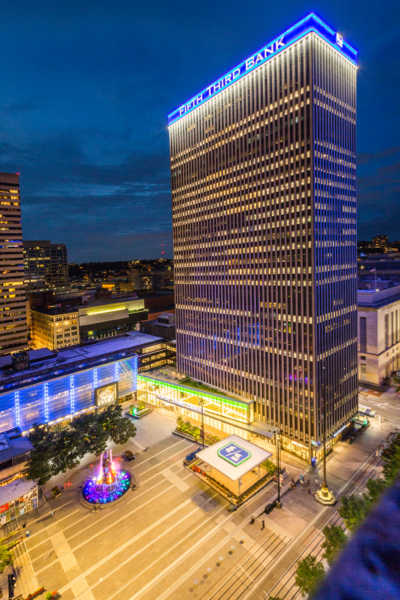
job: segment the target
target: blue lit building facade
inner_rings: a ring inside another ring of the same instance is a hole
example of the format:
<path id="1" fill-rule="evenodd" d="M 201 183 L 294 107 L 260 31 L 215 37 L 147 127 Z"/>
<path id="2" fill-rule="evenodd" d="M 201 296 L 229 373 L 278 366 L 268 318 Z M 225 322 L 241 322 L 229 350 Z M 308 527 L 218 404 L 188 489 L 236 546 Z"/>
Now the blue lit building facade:
<path id="1" fill-rule="evenodd" d="M 356 200 L 356 90 L 357 52 L 335 31 L 311 14 L 169 115 L 171 166 L 178 371 L 210 385 L 254 401 L 255 419 L 281 429 L 283 447 L 310 461 L 321 446 L 323 427 L 322 410 L 325 399 L 329 445 L 357 411 L 357 295 Z"/>
<path id="2" fill-rule="evenodd" d="M 10 384 L 9 388 L 15 388 L 0 393 L 0 431 L 5 431 L 19 426 L 23 432 L 28 431 L 34 423 L 53 423 L 64 420 L 82 412 L 95 408 L 95 390 L 107 384 L 118 383 L 118 396 L 127 398 L 137 390 L 137 381 L 138 356 L 134 355 L 97 366 L 85 367 L 71 367 L 64 370 L 73 372 L 65 376 L 54 373 L 48 377 L 38 374 L 37 378 L 43 380 L 29 385 L 19 384 Z M 62 365 L 57 371 L 62 371 Z"/>

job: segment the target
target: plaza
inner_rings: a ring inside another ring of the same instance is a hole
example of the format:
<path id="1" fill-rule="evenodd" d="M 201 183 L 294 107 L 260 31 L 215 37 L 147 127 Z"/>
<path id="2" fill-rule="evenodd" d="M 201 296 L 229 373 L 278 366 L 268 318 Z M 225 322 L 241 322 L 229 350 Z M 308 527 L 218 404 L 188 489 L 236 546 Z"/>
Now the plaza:
<path id="1" fill-rule="evenodd" d="M 135 477 L 139 489 L 127 493 L 126 498 L 113 508 L 92 512 L 79 503 L 80 487 L 96 467 L 97 461 L 57 479 L 57 483 L 69 482 L 60 498 L 51 499 L 26 515 L 27 527 L 31 533 L 30 537 L 16 548 L 17 593 L 25 595 L 43 585 L 46 590 L 58 591 L 63 600 L 140 600 L 228 598 L 225 592 L 235 581 L 233 598 L 245 597 L 250 589 L 258 590 L 258 581 L 271 586 L 287 566 L 287 558 L 293 559 L 306 545 L 304 536 L 317 532 L 314 520 L 327 518 L 336 508 L 319 506 L 306 492 L 306 486 L 298 485 L 296 493 L 288 492 L 282 497 L 283 507 L 265 516 L 262 509 L 276 496 L 276 485 L 272 483 L 258 493 L 235 512 L 229 512 L 230 503 L 183 465 L 184 457 L 198 446 L 174 435 L 175 421 L 164 409 L 158 408 L 137 423 L 138 433 L 127 445 L 113 448 L 113 456 L 118 458 L 127 447 L 136 452 L 136 460 L 123 464 Z M 349 486 L 353 477 L 374 452 L 391 427 L 388 423 L 375 423 L 353 446 L 339 443 L 328 459 L 329 486 L 338 494 Z M 289 487 L 288 482 L 302 473 L 311 477 L 311 487 L 316 488 L 315 480 L 321 480 L 321 474 L 293 455 L 282 451 L 282 465 L 287 467 L 288 476 L 284 484 L 285 492 Z M 233 575 L 243 565 L 252 563 L 253 575 Z M 49 482 L 45 489 L 46 495 L 55 482 Z M 249 524 L 251 516 L 255 516 L 255 525 Z"/>

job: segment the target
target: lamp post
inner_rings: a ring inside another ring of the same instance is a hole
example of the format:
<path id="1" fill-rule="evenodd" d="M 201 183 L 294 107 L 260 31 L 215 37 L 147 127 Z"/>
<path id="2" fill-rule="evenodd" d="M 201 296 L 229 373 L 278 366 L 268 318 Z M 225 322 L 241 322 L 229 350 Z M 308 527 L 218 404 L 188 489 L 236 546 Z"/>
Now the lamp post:
<path id="1" fill-rule="evenodd" d="M 336 498 L 330 491 L 327 485 L 326 468 L 326 414 L 325 391 L 325 361 L 324 359 L 322 369 L 321 394 L 321 411 L 323 415 L 323 482 L 319 490 L 317 490 L 314 497 L 320 503 L 324 505 L 332 505 L 336 503 Z"/>
<path id="2" fill-rule="evenodd" d="M 204 400 L 203 398 L 199 398 L 199 405 L 201 408 L 201 432 L 202 446 L 203 450 L 205 448 L 204 437 Z"/>
<path id="3" fill-rule="evenodd" d="M 277 466 L 278 472 L 277 476 L 278 490 L 278 495 L 277 500 L 275 503 L 276 508 L 281 508 L 282 504 L 280 500 L 280 439 L 279 430 L 276 435 L 277 453 Z"/>

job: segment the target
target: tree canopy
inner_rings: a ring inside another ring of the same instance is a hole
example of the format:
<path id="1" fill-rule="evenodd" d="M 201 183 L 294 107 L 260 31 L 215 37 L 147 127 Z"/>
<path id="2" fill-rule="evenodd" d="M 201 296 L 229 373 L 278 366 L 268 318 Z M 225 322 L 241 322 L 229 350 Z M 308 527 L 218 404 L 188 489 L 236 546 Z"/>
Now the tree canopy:
<path id="1" fill-rule="evenodd" d="M 89 413 L 76 417 L 71 423 L 66 426 L 57 425 L 52 427 L 46 426 L 34 425 L 33 431 L 29 434 L 29 438 L 34 448 L 28 466 L 27 478 L 38 480 L 42 485 L 53 476 L 79 465 L 80 460 L 88 453 L 99 454 L 106 450 L 109 439 L 117 444 L 123 444 L 136 435 L 136 428 L 131 419 L 122 416 L 122 406 L 112 405 L 101 412 L 95 413 Z"/>
<path id="2" fill-rule="evenodd" d="M 11 551 L 9 551 L 7 547 L 3 545 L 0 545 L 0 573 L 3 573 L 4 570 L 7 566 L 12 564 L 14 559 L 13 554 Z"/>
<path id="3" fill-rule="evenodd" d="M 314 591 L 323 578 L 325 571 L 323 564 L 314 556 L 310 554 L 300 561 L 298 563 L 295 579 L 295 584 L 299 587 L 300 591 L 303 596 L 310 594 Z"/>
<path id="4" fill-rule="evenodd" d="M 334 525 L 328 525 L 323 528 L 323 532 L 325 539 L 321 546 L 324 550 L 322 557 L 327 560 L 328 564 L 331 566 L 335 560 L 337 556 L 347 542 L 347 537 L 344 531 L 340 526 Z"/>

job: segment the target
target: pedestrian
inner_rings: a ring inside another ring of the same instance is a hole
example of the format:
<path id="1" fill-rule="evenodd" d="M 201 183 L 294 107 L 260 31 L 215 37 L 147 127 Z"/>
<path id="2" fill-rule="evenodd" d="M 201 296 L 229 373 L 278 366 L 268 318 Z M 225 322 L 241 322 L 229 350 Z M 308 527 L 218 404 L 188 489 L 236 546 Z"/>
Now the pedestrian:
<path id="1" fill-rule="evenodd" d="M 292 477 L 292 481 L 291 479 L 293 485 L 295 485 L 295 482 L 293 478 Z"/>
<path id="2" fill-rule="evenodd" d="M 251 518 L 250 524 L 254 524 L 255 520 L 253 516 Z"/>
<path id="3" fill-rule="evenodd" d="M 379 449 L 376 449 L 376 457 L 380 456 L 379 455 Z"/>
<path id="4" fill-rule="evenodd" d="M 262 526 L 261 530 L 263 530 L 265 527 L 265 522 L 266 521 L 262 520 Z"/>
<path id="5" fill-rule="evenodd" d="M 309 487 L 308 485 L 308 495 L 311 495 L 310 485 Z"/>
<path id="6" fill-rule="evenodd" d="M 310 484 L 310 479 L 308 476 L 307 481 L 308 487 Z"/>

